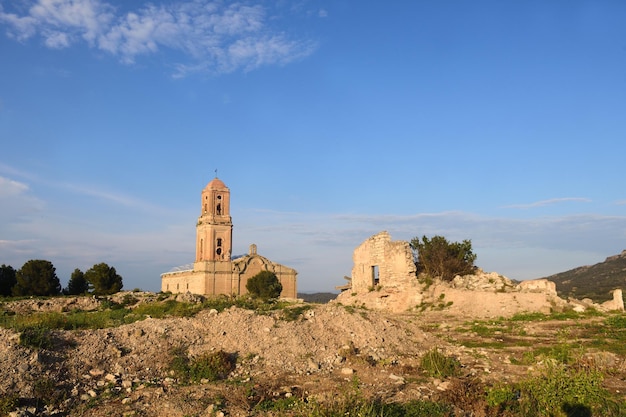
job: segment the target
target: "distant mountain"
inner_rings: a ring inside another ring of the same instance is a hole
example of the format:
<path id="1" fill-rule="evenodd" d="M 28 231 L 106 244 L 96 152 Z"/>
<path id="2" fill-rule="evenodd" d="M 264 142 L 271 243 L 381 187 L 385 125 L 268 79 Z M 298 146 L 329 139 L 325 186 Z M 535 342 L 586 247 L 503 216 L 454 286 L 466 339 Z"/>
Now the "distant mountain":
<path id="1" fill-rule="evenodd" d="M 311 293 L 313 294 L 305 293 L 298 293 L 298 299 L 302 299 L 306 302 L 315 303 L 325 303 L 336 298 L 338 294 L 334 293 L 324 292 L 318 293 Z"/>
<path id="2" fill-rule="evenodd" d="M 620 288 L 626 291 L 626 249 L 621 254 L 609 257 L 603 262 L 588 266 L 582 266 L 574 269 L 549 276 L 545 278 L 556 283 L 558 295 L 563 298 L 572 297 L 578 299 L 589 298 L 596 302 L 603 302 L 612 299 L 611 291 L 617 288 Z"/>

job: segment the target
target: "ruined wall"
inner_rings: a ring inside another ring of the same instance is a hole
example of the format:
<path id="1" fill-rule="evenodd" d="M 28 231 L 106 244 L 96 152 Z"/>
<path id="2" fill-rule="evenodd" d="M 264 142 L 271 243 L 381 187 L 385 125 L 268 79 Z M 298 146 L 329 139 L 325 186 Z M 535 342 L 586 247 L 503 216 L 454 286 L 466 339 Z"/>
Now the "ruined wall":
<path id="1" fill-rule="evenodd" d="M 389 232 L 383 231 L 369 238 L 356 248 L 353 254 L 353 265 L 351 283 L 353 292 L 363 292 L 378 284 L 384 287 L 405 285 L 416 278 L 416 270 L 411 249 L 407 241 L 392 241 Z"/>

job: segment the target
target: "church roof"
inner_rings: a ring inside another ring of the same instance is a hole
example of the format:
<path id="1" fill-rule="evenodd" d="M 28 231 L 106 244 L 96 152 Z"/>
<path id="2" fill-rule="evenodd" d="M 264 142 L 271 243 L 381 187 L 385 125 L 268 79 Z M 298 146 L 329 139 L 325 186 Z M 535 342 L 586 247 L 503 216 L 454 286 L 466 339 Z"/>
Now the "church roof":
<path id="1" fill-rule="evenodd" d="M 218 178 L 216 177 L 210 181 L 205 188 L 206 189 L 222 189 L 229 188 Z"/>

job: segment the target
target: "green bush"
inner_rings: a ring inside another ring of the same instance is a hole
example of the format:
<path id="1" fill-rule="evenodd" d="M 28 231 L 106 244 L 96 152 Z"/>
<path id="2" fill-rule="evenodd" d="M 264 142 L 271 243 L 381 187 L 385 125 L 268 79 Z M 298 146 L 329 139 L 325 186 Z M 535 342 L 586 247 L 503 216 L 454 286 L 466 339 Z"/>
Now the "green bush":
<path id="1" fill-rule="evenodd" d="M 226 378 L 235 367 L 235 356 L 221 350 L 215 352 L 207 353 L 199 357 L 189 359 L 182 348 L 178 348 L 173 351 L 174 356 L 170 364 L 170 368 L 181 381 L 186 382 L 199 382 L 202 380 L 214 381 Z"/>
<path id="2" fill-rule="evenodd" d="M 606 400 L 610 396 L 602 387 L 602 377 L 601 373 L 584 369 L 577 369 L 549 360 L 540 374 L 520 383 L 520 407 L 524 416 L 544 416 L 565 417 L 571 415 L 586 415 L 584 414 L 571 414 L 568 410 L 590 410 L 587 415 L 591 415 L 591 409 L 600 415 L 607 416 Z"/>
<path id="3" fill-rule="evenodd" d="M 261 271 L 247 281 L 246 288 L 250 295 L 256 298 L 264 299 L 265 300 L 279 297 L 282 291 L 282 285 L 275 274 L 270 271 Z"/>
<path id="4" fill-rule="evenodd" d="M 294 321 L 300 318 L 304 312 L 305 312 L 313 307 L 309 305 L 301 305 L 296 307 L 284 308 L 282 311 L 282 319 L 286 321 Z"/>
<path id="5" fill-rule="evenodd" d="M 54 345 L 52 336 L 50 330 L 46 328 L 37 326 L 38 327 L 28 327 L 24 329 L 20 334 L 19 341 L 20 345 L 37 349 L 51 349 Z"/>
<path id="6" fill-rule="evenodd" d="M 33 387 L 33 392 L 34 398 L 39 405 L 55 406 L 61 403 L 66 397 L 66 391 L 62 389 L 58 389 L 54 380 L 46 378 L 35 380 Z"/>
<path id="7" fill-rule="evenodd" d="M 458 375 L 461 365 L 457 359 L 446 356 L 437 349 L 433 348 L 425 353 L 421 359 L 420 366 L 430 377 L 444 378 Z"/>
<path id="8" fill-rule="evenodd" d="M 0 395 L 0 415 L 7 415 L 13 410 L 18 407 L 19 403 L 19 396 L 16 394 L 7 394 L 9 393 Z"/>

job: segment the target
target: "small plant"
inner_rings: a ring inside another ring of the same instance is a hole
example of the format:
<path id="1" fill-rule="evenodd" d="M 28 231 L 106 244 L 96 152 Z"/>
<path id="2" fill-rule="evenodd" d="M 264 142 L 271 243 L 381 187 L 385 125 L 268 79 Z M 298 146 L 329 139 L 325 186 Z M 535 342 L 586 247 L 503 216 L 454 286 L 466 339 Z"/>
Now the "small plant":
<path id="1" fill-rule="evenodd" d="M 590 410 L 595 409 L 599 415 L 607 415 L 605 411 L 607 404 L 605 399 L 611 397 L 602 387 L 602 376 L 599 372 L 573 368 L 565 365 L 552 362 L 548 362 L 540 374 L 520 384 L 522 408 L 525 415 L 545 415 L 558 417 L 572 415 L 564 411 L 568 408 L 581 410 L 586 409 L 590 411 L 586 414 L 574 414 L 578 415 L 592 415 Z"/>
<path id="2" fill-rule="evenodd" d="M 431 377 L 444 378 L 458 375 L 462 364 L 455 358 L 446 356 L 437 349 L 433 348 L 425 353 L 420 362 L 420 367 Z"/>
<path id="3" fill-rule="evenodd" d="M 286 321 L 294 321 L 300 318 L 302 314 L 313 307 L 309 305 L 301 305 L 296 307 L 286 308 L 282 310 L 282 319 Z"/>
<path id="4" fill-rule="evenodd" d="M 128 293 L 123 296 L 123 298 L 121 304 L 123 307 L 130 306 L 136 304 L 138 300 L 130 294 Z"/>
<path id="5" fill-rule="evenodd" d="M 0 415 L 7 415 L 19 405 L 19 396 L 16 394 L 5 394 L 0 396 Z"/>
<path id="6" fill-rule="evenodd" d="M 54 380 L 46 378 L 35 380 L 33 387 L 33 394 L 37 403 L 42 403 L 43 405 L 54 406 L 59 404 L 65 399 L 65 395 L 64 390 L 58 389 L 57 388 Z"/>
<path id="7" fill-rule="evenodd" d="M 35 327 L 28 327 L 23 330 L 20 335 L 19 341 L 20 345 L 37 349 L 51 349 L 54 345 L 52 336 L 50 330 L 46 328 L 37 326 Z"/>
<path id="8" fill-rule="evenodd" d="M 174 351 L 174 357 L 171 362 L 170 367 L 178 378 L 185 382 L 199 382 L 203 380 L 214 381 L 226 378 L 235 367 L 235 360 L 234 355 L 227 353 L 222 350 L 205 354 L 196 358 L 189 359 L 183 350 L 180 348 Z"/>

